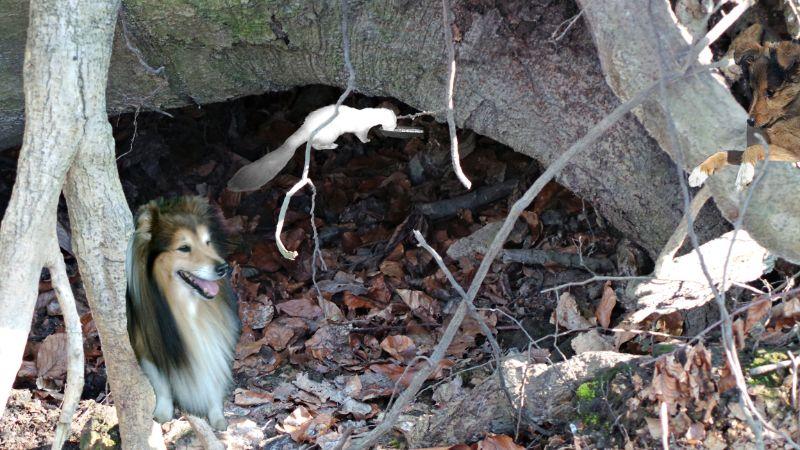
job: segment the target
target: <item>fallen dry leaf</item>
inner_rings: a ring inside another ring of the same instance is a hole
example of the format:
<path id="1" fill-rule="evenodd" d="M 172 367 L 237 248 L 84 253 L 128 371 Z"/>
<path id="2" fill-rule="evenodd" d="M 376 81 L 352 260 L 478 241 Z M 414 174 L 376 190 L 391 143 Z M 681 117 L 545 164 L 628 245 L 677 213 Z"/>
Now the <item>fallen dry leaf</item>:
<path id="1" fill-rule="evenodd" d="M 608 351 L 613 350 L 614 346 L 611 338 L 600 334 L 595 328 L 586 332 L 578 334 L 570 343 L 576 354 L 579 354 L 592 351 Z"/>
<path id="2" fill-rule="evenodd" d="M 767 317 L 772 309 L 771 301 L 762 301 L 748 308 L 746 318 L 744 329 L 744 333 L 749 333 L 753 328 L 753 327 Z"/>
<path id="3" fill-rule="evenodd" d="M 237 388 L 234 394 L 234 403 L 239 406 L 251 406 L 269 403 L 273 402 L 273 397 L 270 393 L 255 391 L 247 389 Z"/>
<path id="4" fill-rule="evenodd" d="M 496 435 L 490 433 L 481 441 L 477 442 L 477 450 L 524 450 L 524 447 L 517 445 L 512 438 L 506 435 Z"/>
<path id="5" fill-rule="evenodd" d="M 417 349 L 413 340 L 407 336 L 401 335 L 397 335 L 395 336 L 388 336 L 380 344 L 382 349 L 391 355 L 395 359 L 405 362 L 412 360 L 416 355 Z"/>
<path id="6" fill-rule="evenodd" d="M 604 328 L 608 328 L 610 324 L 611 316 L 613 310 L 617 302 L 617 297 L 610 281 L 605 284 L 601 300 L 595 311 L 595 316 L 599 325 Z"/>
<path id="7" fill-rule="evenodd" d="M 275 305 L 275 306 L 278 311 L 293 317 L 298 317 L 312 320 L 316 320 L 322 316 L 323 312 L 321 308 L 314 301 L 309 298 L 303 298 L 299 299 L 291 300 Z"/>
<path id="8" fill-rule="evenodd" d="M 395 261 L 387 261 L 382 262 L 379 269 L 385 275 L 394 278 L 399 279 L 403 279 L 404 275 L 403 267 L 401 262 Z"/>
<path id="9" fill-rule="evenodd" d="M 314 442 L 316 438 L 324 434 L 330 429 L 333 424 L 333 417 L 327 414 L 320 414 L 313 418 L 305 407 L 300 406 L 293 411 L 290 415 L 285 418 L 281 425 L 276 427 L 280 432 L 288 433 L 295 442 Z"/>
<path id="10" fill-rule="evenodd" d="M 556 324 L 569 330 L 573 330 L 590 328 L 594 326 L 592 322 L 583 317 L 579 312 L 577 302 L 573 295 L 568 292 L 563 292 L 559 298 L 554 315 L 549 323 Z"/>
<path id="11" fill-rule="evenodd" d="M 66 333 L 56 333 L 46 337 L 38 351 L 36 363 L 36 368 L 38 373 L 37 380 L 37 386 L 41 389 L 51 389 L 60 387 L 63 383 L 66 377 L 68 359 L 67 342 L 67 337 Z"/>

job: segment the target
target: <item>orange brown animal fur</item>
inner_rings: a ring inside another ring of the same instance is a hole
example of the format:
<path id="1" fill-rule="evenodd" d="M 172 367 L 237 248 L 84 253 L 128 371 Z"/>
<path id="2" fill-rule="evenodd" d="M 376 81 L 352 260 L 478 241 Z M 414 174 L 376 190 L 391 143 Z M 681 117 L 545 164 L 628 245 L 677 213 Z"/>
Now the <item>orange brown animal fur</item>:
<path id="1" fill-rule="evenodd" d="M 742 77 L 752 97 L 749 109 L 748 125 L 758 128 L 766 136 L 769 160 L 797 163 L 800 159 L 800 44 L 788 41 L 773 43 L 763 43 L 763 28 L 757 24 L 750 27 L 738 37 L 734 43 L 734 58 L 742 70 Z M 708 158 L 691 172 L 688 183 L 693 186 L 700 186 L 707 177 L 728 164 L 741 165 L 736 180 L 736 189 L 741 190 L 752 182 L 756 163 L 765 159 L 767 152 L 762 144 L 749 145 L 744 151 L 724 151 L 718 152 Z"/>
<path id="2" fill-rule="evenodd" d="M 173 418 L 175 406 L 190 414 L 207 418 L 215 429 L 227 428 L 223 413 L 223 402 L 232 385 L 232 362 L 240 328 L 235 295 L 228 279 L 229 266 L 224 259 L 225 236 L 220 217 L 202 197 L 180 197 L 153 201 L 140 208 L 136 218 L 136 228 L 130 243 L 127 258 L 127 299 L 128 329 L 132 345 L 143 370 L 153 386 L 156 396 L 155 419 L 162 423 Z"/>

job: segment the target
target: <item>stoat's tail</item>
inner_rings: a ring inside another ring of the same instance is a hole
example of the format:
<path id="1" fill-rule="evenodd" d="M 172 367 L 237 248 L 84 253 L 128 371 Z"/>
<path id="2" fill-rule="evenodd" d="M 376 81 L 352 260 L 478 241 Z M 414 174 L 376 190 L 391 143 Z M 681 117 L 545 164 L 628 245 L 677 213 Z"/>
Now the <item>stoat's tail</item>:
<path id="1" fill-rule="evenodd" d="M 280 147 L 257 160 L 241 168 L 229 181 L 227 186 L 229 190 L 236 192 L 249 191 L 258 189 L 272 179 L 282 170 L 292 157 L 297 147 L 305 142 L 302 130 L 302 128 L 287 139 Z"/>

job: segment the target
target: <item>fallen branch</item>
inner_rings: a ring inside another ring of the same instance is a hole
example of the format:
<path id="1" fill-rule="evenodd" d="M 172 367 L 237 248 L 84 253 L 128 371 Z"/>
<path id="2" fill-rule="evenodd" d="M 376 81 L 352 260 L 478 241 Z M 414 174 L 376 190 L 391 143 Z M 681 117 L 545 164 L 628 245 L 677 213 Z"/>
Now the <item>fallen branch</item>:
<path id="1" fill-rule="evenodd" d="M 517 180 L 509 180 L 498 184 L 481 188 L 466 194 L 448 199 L 427 203 L 420 204 L 416 206 L 416 211 L 421 214 L 433 220 L 454 216 L 462 209 L 474 209 L 506 197 L 512 193 L 518 182 Z"/>
<path id="2" fill-rule="evenodd" d="M 555 263 L 567 268 L 572 268 L 587 269 L 592 272 L 612 272 L 615 268 L 613 263 L 607 259 L 600 258 L 584 257 L 579 254 L 572 254 L 551 250 L 525 249 L 510 249 L 503 251 L 502 259 L 504 263 L 515 262 L 530 265 L 542 265 Z"/>

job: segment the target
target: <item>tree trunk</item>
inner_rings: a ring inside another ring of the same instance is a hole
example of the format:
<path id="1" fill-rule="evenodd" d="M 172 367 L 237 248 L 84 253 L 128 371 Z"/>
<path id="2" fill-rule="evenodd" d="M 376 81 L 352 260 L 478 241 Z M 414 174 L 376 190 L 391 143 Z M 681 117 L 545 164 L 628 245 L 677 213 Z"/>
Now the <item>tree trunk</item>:
<path id="1" fill-rule="evenodd" d="M 105 96 L 101 91 L 91 103 L 95 109 L 86 127 L 86 133 L 66 180 L 65 192 L 72 229 L 72 241 L 87 296 L 99 334 L 115 408 L 119 419 L 123 448 L 136 449 L 164 446 L 162 441 L 159 445 L 160 427 L 151 445 L 147 443 L 154 423 L 151 414 L 155 406 L 153 390 L 140 369 L 130 344 L 127 330 L 125 296 L 125 263 L 127 243 L 132 230 L 132 218 L 123 193 L 116 165 L 111 127 L 105 117 Z"/>
<path id="2" fill-rule="evenodd" d="M 0 348 L 0 382 L 0 415 L 4 411 L 7 397 L 19 366 L 32 319 L 41 269 L 50 249 L 47 245 L 49 236 L 55 232 L 57 203 L 62 184 L 84 131 L 87 69 L 103 62 L 93 50 L 96 45 L 91 41 L 103 35 L 94 25 L 107 11 L 96 11 L 93 16 L 83 18 L 75 6 L 56 0 L 39 0 L 31 3 L 29 38 L 27 42 L 24 78 L 27 124 L 19 160 L 16 181 L 9 204 L 0 227 L 0 341 L 4 343 Z"/>
<path id="3" fill-rule="evenodd" d="M 109 82 L 109 105 L 112 112 L 144 107 L 169 107 L 193 102 L 201 104 L 308 84 L 344 85 L 338 1 L 245 2 L 223 3 L 126 0 L 123 17 L 129 35 L 118 30 Z M 558 25 L 579 11 L 571 2 L 550 2 L 546 7 L 533 2 L 497 2 L 497 7 L 459 1 L 454 7 L 458 32 L 455 102 L 457 123 L 500 141 L 546 165 L 619 103 L 604 81 L 592 40 L 580 20 L 558 43 L 550 40 Z M 590 202 L 623 233 L 640 243 L 655 257 L 682 215 L 682 203 L 672 162 L 632 116 L 621 121 L 586 154 L 573 161 L 559 176 L 559 181 Z M 394 97 L 418 109 L 442 109 L 447 75 L 440 2 L 431 0 L 355 2 L 351 7 L 352 52 L 358 90 L 363 94 Z M 0 110 L 12 111 L 0 114 L 0 144 L 13 138 L 12 118 L 21 105 L 0 89 Z M 722 234 L 722 219 L 713 215 L 703 220 L 712 234 Z M 140 49 L 146 67 L 128 46 Z M 17 28 L 12 19 L 0 12 L 0 19 Z M 159 76 L 149 69 L 163 65 L 166 70 Z M 4 74 L 13 86 L 13 68 Z M 6 57 L 14 61 L 18 56 L 13 52 Z"/>
<path id="4" fill-rule="evenodd" d="M 38 278 L 43 264 L 51 254 L 56 230 L 56 209 L 60 190 L 66 179 L 66 195 L 70 211 L 76 256 L 103 347 L 108 373 L 120 422 L 120 431 L 124 448 L 137 449 L 161 447 L 160 431 L 149 418 L 154 404 L 152 390 L 139 369 L 128 341 L 125 316 L 124 267 L 126 242 L 132 228 L 130 212 L 124 198 L 115 165 L 113 140 L 106 113 L 106 86 L 112 41 L 119 0 L 34 0 L 30 6 L 30 23 L 26 50 L 25 75 L 26 126 L 15 185 L 0 230 L 0 338 L 4 344 L 0 348 L 0 415 L 3 411 L 24 349 L 37 295 Z"/>

